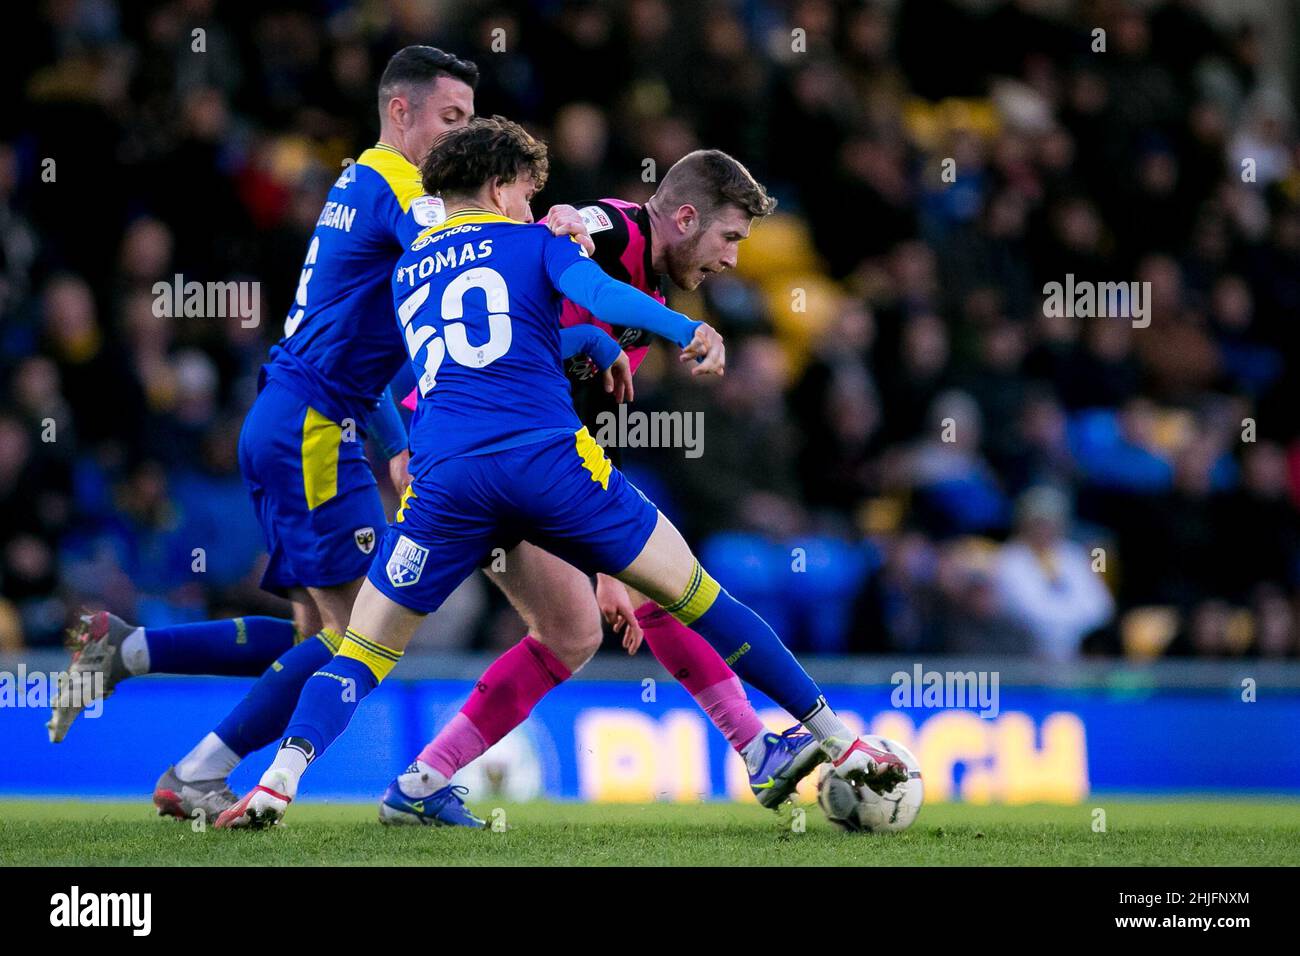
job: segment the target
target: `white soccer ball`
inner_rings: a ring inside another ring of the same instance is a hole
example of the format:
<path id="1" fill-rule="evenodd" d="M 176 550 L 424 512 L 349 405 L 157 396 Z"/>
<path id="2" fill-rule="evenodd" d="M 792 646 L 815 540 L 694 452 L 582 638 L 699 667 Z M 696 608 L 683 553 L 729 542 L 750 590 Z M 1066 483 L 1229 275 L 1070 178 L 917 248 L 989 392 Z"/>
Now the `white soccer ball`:
<path id="1" fill-rule="evenodd" d="M 924 791 L 921 769 L 914 755 L 899 742 L 872 735 L 863 735 L 860 739 L 877 749 L 894 753 L 902 759 L 909 772 L 909 779 L 898 784 L 890 792 L 881 794 L 867 787 L 857 787 L 836 774 L 828 763 L 820 767 L 817 792 L 818 803 L 829 820 L 844 830 L 854 832 L 898 832 L 908 829 L 916 819 L 923 803 Z"/>

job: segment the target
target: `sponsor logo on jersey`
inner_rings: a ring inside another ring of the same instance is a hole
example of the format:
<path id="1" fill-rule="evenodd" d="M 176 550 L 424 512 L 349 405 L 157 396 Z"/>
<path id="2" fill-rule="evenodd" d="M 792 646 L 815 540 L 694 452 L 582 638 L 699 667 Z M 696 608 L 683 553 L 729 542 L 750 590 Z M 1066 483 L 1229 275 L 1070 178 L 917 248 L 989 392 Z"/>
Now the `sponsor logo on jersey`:
<path id="1" fill-rule="evenodd" d="M 650 345 L 650 334 L 643 329 L 631 328 L 625 328 L 618 336 L 619 345 L 625 350 Z"/>
<path id="2" fill-rule="evenodd" d="M 566 372 L 569 377 L 575 381 L 584 382 L 594 377 L 598 370 L 594 362 L 587 355 L 578 355 L 570 358 L 567 363 Z"/>
<path id="3" fill-rule="evenodd" d="M 429 553 L 428 549 L 420 546 L 403 534 L 398 538 L 391 556 L 386 565 L 386 573 L 391 584 L 395 587 L 406 587 L 417 583 L 420 579 Z"/>
<path id="4" fill-rule="evenodd" d="M 411 245 L 411 251 L 417 251 L 433 243 L 439 242 L 448 237 L 463 233 L 481 231 L 481 227 L 477 225 L 460 225 L 430 233 L 421 234 Z M 483 240 L 489 244 L 492 240 Z"/>
<path id="5" fill-rule="evenodd" d="M 359 549 L 365 554 L 369 554 L 373 551 L 376 540 L 376 535 L 373 527 L 365 527 L 354 530 L 354 539 Z"/>

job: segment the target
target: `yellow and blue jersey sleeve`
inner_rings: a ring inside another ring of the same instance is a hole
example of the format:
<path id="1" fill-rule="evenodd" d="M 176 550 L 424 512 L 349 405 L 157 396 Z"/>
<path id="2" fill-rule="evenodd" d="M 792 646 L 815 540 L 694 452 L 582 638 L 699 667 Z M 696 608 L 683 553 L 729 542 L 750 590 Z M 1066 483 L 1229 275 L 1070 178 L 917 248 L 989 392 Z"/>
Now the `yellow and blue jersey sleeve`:
<path id="1" fill-rule="evenodd" d="M 418 169 L 392 148 L 382 144 L 364 152 L 356 164 L 374 170 L 388 187 L 392 202 L 386 204 L 385 212 L 392 232 L 397 238 L 403 250 L 407 249 L 421 231 L 443 221 L 442 200 L 425 195 Z"/>
<path id="2" fill-rule="evenodd" d="M 385 182 L 400 213 L 407 212 L 413 200 L 423 194 L 418 171 L 400 152 L 389 146 L 381 144 L 363 152 L 356 162 L 356 166 L 373 170 Z"/>
<path id="3" fill-rule="evenodd" d="M 381 145 L 367 150 L 335 181 L 313 232 L 293 305 L 286 322 L 285 336 L 273 352 L 267 376 L 287 384 L 333 421 L 365 421 L 406 356 L 392 312 L 391 281 L 393 268 L 402 252 L 422 227 L 419 220 L 436 221 L 442 209 L 423 194 L 417 169 L 393 148 Z"/>

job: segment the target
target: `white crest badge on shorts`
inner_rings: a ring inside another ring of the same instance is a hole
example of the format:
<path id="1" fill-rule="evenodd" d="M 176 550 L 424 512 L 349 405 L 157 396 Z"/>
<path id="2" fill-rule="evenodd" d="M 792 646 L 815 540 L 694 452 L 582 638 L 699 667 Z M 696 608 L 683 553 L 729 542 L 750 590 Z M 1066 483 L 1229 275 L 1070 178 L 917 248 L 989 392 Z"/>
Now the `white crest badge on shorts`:
<path id="1" fill-rule="evenodd" d="M 415 584 L 419 581 L 429 553 L 428 549 L 418 545 L 402 534 L 397 540 L 393 552 L 386 565 L 386 573 L 391 584 L 395 587 L 405 587 Z"/>
<path id="2" fill-rule="evenodd" d="M 373 527 L 365 527 L 354 530 L 354 536 L 355 542 L 360 550 L 365 554 L 369 554 L 373 551 L 376 540 L 376 535 Z"/>

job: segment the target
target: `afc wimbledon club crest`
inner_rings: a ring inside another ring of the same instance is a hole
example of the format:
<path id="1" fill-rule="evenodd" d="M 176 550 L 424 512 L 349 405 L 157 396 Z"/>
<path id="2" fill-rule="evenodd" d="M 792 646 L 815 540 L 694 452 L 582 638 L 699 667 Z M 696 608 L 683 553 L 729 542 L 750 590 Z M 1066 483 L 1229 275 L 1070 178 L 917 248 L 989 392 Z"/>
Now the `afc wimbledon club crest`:
<path id="1" fill-rule="evenodd" d="M 399 537 L 386 567 L 387 576 L 394 587 L 403 587 L 413 585 L 419 581 L 428 555 L 428 549 L 420 546 L 403 535 Z"/>
<path id="2" fill-rule="evenodd" d="M 370 554 L 374 549 L 376 538 L 375 532 L 373 527 L 364 527 L 354 531 L 354 535 L 355 541 L 359 549 L 365 554 Z"/>

